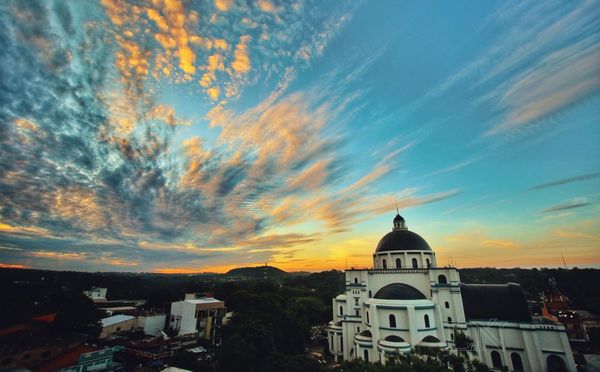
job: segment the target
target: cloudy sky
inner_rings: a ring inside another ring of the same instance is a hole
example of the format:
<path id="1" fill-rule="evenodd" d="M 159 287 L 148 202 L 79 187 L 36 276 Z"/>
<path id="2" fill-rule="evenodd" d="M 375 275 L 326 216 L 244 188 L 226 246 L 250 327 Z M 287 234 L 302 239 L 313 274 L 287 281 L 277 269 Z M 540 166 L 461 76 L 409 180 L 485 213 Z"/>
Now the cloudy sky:
<path id="1" fill-rule="evenodd" d="M 0 1 L 0 185 L 0 266 L 79 270 L 179 272 L 224 271 L 233 267 L 268 263 L 287 270 L 317 270 L 369 265 L 377 241 L 391 228 L 397 202 L 409 228 L 423 236 L 436 251 L 439 265 L 514 267 L 563 266 L 563 254 L 568 266 L 600 266 L 600 7 L 596 1 L 435 2 L 405 1 L 146 0 L 26 1 Z"/>

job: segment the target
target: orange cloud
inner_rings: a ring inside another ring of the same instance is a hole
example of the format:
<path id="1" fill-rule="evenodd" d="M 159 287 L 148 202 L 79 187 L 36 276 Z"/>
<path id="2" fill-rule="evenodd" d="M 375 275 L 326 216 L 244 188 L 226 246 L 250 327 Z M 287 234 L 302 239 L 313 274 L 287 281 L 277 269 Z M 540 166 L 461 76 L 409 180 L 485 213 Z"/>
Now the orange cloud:
<path id="1" fill-rule="evenodd" d="M 269 0 L 258 0 L 258 5 L 261 10 L 262 11 L 268 13 L 276 13 L 280 10 L 272 4 Z"/>
<path id="2" fill-rule="evenodd" d="M 0 268 L 11 269 L 29 269 L 32 267 L 24 265 L 20 264 L 12 264 L 0 263 Z"/>
<path id="3" fill-rule="evenodd" d="M 218 10 L 223 11 L 228 11 L 231 7 L 233 3 L 233 0 L 215 0 L 215 6 Z"/>
<path id="4" fill-rule="evenodd" d="M 494 240 L 488 239 L 484 240 L 479 243 L 480 244 L 485 247 L 494 248 L 507 249 L 511 249 L 518 248 L 520 245 L 514 242 L 515 241 L 498 239 Z"/>
<path id="5" fill-rule="evenodd" d="M 29 253 L 30 257 L 31 256 L 51 259 L 64 260 L 85 260 L 87 256 L 85 253 L 65 252 L 40 251 L 38 251 Z"/>
<path id="6" fill-rule="evenodd" d="M 251 64 L 250 59 L 248 53 L 248 47 L 247 45 L 251 36 L 245 35 L 240 37 L 239 43 L 238 43 L 234 52 L 234 60 L 231 65 L 234 70 L 240 74 L 244 74 L 248 72 L 251 68 Z"/>
<path id="7" fill-rule="evenodd" d="M 207 89 L 207 93 L 210 98 L 214 101 L 217 101 L 219 97 L 220 93 L 220 89 L 217 87 L 212 87 Z"/>

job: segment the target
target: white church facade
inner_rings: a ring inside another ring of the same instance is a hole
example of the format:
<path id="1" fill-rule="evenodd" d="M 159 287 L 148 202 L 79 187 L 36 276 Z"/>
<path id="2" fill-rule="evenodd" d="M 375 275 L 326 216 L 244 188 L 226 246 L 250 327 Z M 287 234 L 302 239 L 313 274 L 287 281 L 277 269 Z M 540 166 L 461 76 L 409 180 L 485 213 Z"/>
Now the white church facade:
<path id="1" fill-rule="evenodd" d="M 337 360 L 351 360 L 357 358 L 372 362 L 385 362 L 392 354 L 409 352 L 414 346 L 427 346 L 455 351 L 454 338 L 461 331 L 473 342 L 471 355 L 494 370 L 506 366 L 509 371 L 575 371 L 576 367 L 563 325 L 539 323 L 532 320 L 523 291 L 518 284 L 510 283 L 503 285 L 467 284 L 461 283 L 458 271 L 455 267 L 437 267 L 435 253 L 423 238 L 406 227 L 404 219 L 396 214 L 393 230 L 381 239 L 373 256 L 374 268 L 345 270 L 346 291 L 333 299 L 333 318 L 328 327 L 329 350 Z"/>

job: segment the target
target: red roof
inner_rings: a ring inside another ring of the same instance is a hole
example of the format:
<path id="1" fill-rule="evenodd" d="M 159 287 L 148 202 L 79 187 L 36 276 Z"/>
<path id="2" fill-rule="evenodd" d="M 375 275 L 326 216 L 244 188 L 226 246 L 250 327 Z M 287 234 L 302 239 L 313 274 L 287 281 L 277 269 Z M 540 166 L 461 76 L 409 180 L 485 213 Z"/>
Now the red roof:
<path id="1" fill-rule="evenodd" d="M 54 322 L 56 318 L 57 314 L 58 313 L 50 313 L 52 314 L 40 315 L 42 316 L 33 317 L 32 320 L 50 323 Z"/>
<path id="2" fill-rule="evenodd" d="M 25 324 L 19 324 L 8 327 L 0 329 L 0 337 L 9 335 L 11 334 L 20 332 L 26 330 L 30 328 L 30 326 Z"/>
<path id="3" fill-rule="evenodd" d="M 34 368 L 34 372 L 50 372 L 58 370 L 70 366 L 77 365 L 79 357 L 82 354 L 97 350 L 99 349 L 94 347 L 81 345 L 71 350 L 61 354 L 56 357 L 45 362 L 43 366 L 41 366 Z"/>

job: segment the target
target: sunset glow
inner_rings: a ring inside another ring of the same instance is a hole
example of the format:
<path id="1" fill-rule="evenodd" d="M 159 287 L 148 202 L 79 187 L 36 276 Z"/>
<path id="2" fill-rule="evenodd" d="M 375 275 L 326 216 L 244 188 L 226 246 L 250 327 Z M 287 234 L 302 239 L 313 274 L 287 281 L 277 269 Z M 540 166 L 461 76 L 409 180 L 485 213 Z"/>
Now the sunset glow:
<path id="1" fill-rule="evenodd" d="M 317 271 L 371 266 L 373 252 L 381 236 L 390 231 L 397 206 L 410 229 L 425 238 L 437 254 L 438 264 L 462 267 L 600 267 L 600 8 L 597 3 L 556 1 L 427 3 L 396 1 L 268 1 L 99 0 L 95 1 L 5 1 L 1 3 L 0 102 L 0 267 L 90 271 L 128 271 L 173 274 L 224 272 L 237 267 L 269 264 L 287 271 Z"/>

